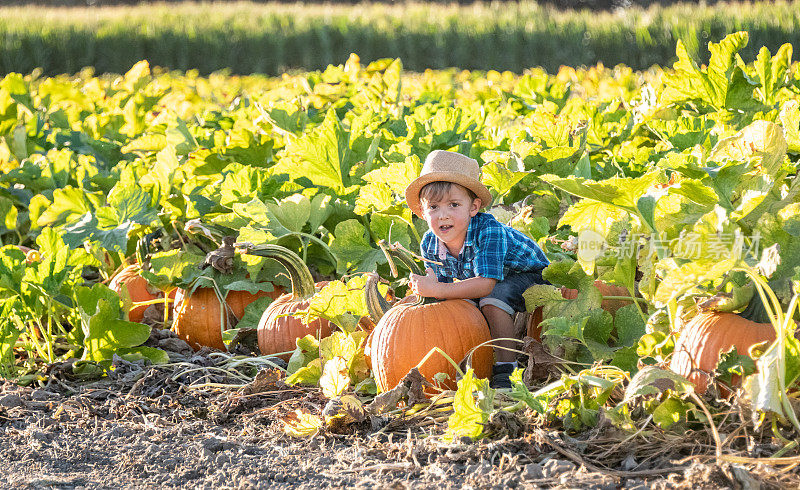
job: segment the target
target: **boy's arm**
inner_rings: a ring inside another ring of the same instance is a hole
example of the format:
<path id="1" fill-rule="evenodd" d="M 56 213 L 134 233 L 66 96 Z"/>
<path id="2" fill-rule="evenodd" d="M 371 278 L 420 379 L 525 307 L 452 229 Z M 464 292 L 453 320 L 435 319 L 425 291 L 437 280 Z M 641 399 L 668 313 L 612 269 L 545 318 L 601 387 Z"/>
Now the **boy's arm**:
<path id="1" fill-rule="evenodd" d="M 421 296 L 432 297 L 439 299 L 469 299 L 480 298 L 489 295 L 492 291 L 497 281 L 494 279 L 482 277 L 475 277 L 452 283 L 447 283 L 439 282 L 433 270 L 434 269 L 428 268 L 425 276 L 414 274 L 410 274 L 410 285 L 412 292 Z"/>

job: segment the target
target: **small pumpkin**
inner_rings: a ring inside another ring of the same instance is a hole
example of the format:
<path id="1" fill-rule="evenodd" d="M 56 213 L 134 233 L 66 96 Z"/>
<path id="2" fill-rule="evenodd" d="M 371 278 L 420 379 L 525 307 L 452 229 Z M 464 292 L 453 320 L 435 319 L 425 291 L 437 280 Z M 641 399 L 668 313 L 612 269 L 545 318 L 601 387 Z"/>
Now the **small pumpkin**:
<path id="1" fill-rule="evenodd" d="M 133 264 L 125 267 L 111 279 L 108 287 L 121 295 L 128 295 L 132 303 L 152 301 L 163 297 L 163 293 L 150 286 L 146 279 L 139 274 L 141 267 L 137 264 Z M 128 315 L 129 320 L 133 322 L 141 322 L 148 305 L 137 305 L 130 308 Z"/>
<path id="2" fill-rule="evenodd" d="M 775 341 L 775 330 L 771 323 L 757 323 L 743 318 L 735 314 L 712 311 L 699 314 L 693 318 L 681 329 L 670 364 L 670 370 L 685 377 L 694 384 L 697 393 L 705 393 L 712 379 L 710 374 L 717 366 L 721 353 L 729 350 L 735 346 L 739 354 L 746 354 L 752 345 L 767 341 Z M 734 377 L 734 383 L 740 382 Z"/>
<path id="3" fill-rule="evenodd" d="M 378 293 L 375 281 L 366 292 L 371 298 L 366 302 L 372 316 L 381 318 L 367 340 L 367 354 L 377 385 L 381 391 L 387 391 L 395 387 L 398 383 L 412 368 L 417 366 L 433 348 L 439 348 L 455 362 L 461 362 L 476 346 L 491 340 L 488 324 L 479 309 L 467 300 L 448 300 L 440 301 L 430 298 L 406 298 L 386 311 L 388 304 Z M 456 389 L 456 370 L 448 360 L 438 352 L 433 352 L 419 368 L 420 373 L 432 383 L 435 374 L 442 372 L 450 377 L 441 384 L 446 388 Z M 491 346 L 482 346 L 472 353 L 472 366 L 477 377 L 486 379 L 492 375 L 493 353 Z M 394 249 L 393 253 L 415 273 L 422 272 L 413 260 Z M 383 311 L 372 312 L 376 307 Z"/>
<path id="4" fill-rule="evenodd" d="M 222 305 L 214 289 L 210 288 L 197 288 L 190 295 L 186 289 L 178 289 L 175 295 L 175 316 L 172 328 L 178 337 L 184 340 L 196 350 L 206 346 L 222 350 L 227 350 L 222 338 L 223 324 L 226 328 L 230 323 L 230 318 L 222 316 L 223 312 Z M 254 294 L 244 291 L 229 291 L 224 299 L 236 319 L 241 319 L 247 305 L 260 298 L 266 296 L 276 298 L 282 293 L 282 289 L 277 288 L 271 292 L 259 291 Z"/>
<path id="5" fill-rule="evenodd" d="M 528 312 L 526 328 L 527 336 L 531 337 L 538 341 L 542 340 L 541 336 L 542 332 L 541 322 L 543 321 L 543 307 L 538 307 L 532 312 Z M 595 280 L 594 285 L 601 293 L 604 297 L 627 297 L 630 295 L 627 289 L 621 286 L 613 285 L 599 280 Z M 632 303 L 631 300 L 617 299 L 603 299 L 601 303 L 601 308 L 613 315 L 622 307 Z M 563 287 L 559 289 L 564 299 L 577 299 L 579 290 Z"/>
<path id="6" fill-rule="evenodd" d="M 630 297 L 629 291 L 624 287 L 610 284 L 600 280 L 595 280 L 594 285 L 600 292 L 604 298 L 609 297 Z M 631 304 L 631 300 L 619 299 L 603 299 L 601 303 L 601 308 L 613 315 L 622 307 Z M 576 299 L 578 295 L 578 290 L 562 287 L 560 292 L 565 299 Z"/>
<path id="7" fill-rule="evenodd" d="M 271 258 L 279 262 L 287 269 L 291 282 L 291 293 L 283 294 L 272 302 L 264 312 L 258 324 L 257 331 L 259 349 L 264 356 L 292 352 L 296 346 L 296 340 L 310 334 L 320 338 L 328 336 L 332 333 L 333 327 L 329 321 L 319 318 L 307 323 L 303 319 L 291 315 L 308 308 L 310 300 L 319 288 L 324 287 L 328 282 L 315 283 L 307 266 L 298 255 L 282 246 L 270 245 L 253 246 L 248 244 L 245 248 L 245 253 Z M 281 358 L 288 360 L 291 354 L 282 354 Z"/>

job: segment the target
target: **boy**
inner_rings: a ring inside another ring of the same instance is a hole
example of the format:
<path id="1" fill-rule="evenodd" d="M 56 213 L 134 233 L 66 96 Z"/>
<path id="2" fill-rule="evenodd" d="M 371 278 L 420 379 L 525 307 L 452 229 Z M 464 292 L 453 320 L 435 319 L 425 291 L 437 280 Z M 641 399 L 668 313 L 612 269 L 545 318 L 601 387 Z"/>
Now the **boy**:
<path id="1" fill-rule="evenodd" d="M 492 215 L 478 211 L 491 203 L 491 193 L 480 181 L 480 169 L 476 160 L 455 152 L 436 150 L 428 155 L 419 177 L 406 187 L 405 196 L 409 209 L 427 222 L 429 229 L 422 238 L 421 253 L 426 261 L 426 276 L 410 274 L 410 290 L 419 295 L 444 299 L 476 299 L 489 325 L 492 338 L 512 338 L 514 333 L 513 313 L 525 310 L 522 294 L 531 285 L 545 283 L 540 273 L 549 263 L 540 247 L 531 239 L 522 233 L 497 221 Z M 513 341 L 496 342 L 491 386 L 497 388 L 510 388 L 509 376 L 516 366 L 515 353 L 504 349 L 517 347 Z M 441 262 L 442 266 L 428 261 Z"/>

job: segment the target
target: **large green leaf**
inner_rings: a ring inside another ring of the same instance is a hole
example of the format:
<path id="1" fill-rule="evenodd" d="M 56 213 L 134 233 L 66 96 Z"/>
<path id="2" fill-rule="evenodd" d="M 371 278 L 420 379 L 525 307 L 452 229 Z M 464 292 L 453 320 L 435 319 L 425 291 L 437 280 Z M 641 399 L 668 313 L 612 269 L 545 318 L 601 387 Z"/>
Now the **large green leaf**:
<path id="1" fill-rule="evenodd" d="M 776 124 L 768 121 L 759 120 L 754 122 L 733 136 L 720 141 L 715 147 L 709 157 L 709 161 L 724 162 L 730 160 L 738 162 L 746 162 L 751 159 L 755 159 L 756 170 L 762 175 L 775 176 L 782 165 L 787 149 L 787 143 L 782 128 Z"/>
<path id="2" fill-rule="evenodd" d="M 576 177 L 562 178 L 552 175 L 544 175 L 540 179 L 556 187 L 576 196 L 612 205 L 630 212 L 637 213 L 636 202 L 656 181 L 660 172 L 652 171 L 640 177 L 633 178 L 615 177 L 601 181 L 594 181 Z"/>
<path id="3" fill-rule="evenodd" d="M 673 71 L 665 73 L 663 77 L 666 86 L 662 94 L 662 103 L 667 104 L 695 100 L 700 100 L 715 110 L 729 109 L 738 111 L 744 108 L 753 106 L 752 94 L 756 83 L 750 80 L 736 63 L 736 55 L 748 42 L 748 35 L 745 31 L 727 35 L 720 43 L 709 43 L 708 48 L 711 55 L 707 68 L 700 69 L 690 57 L 683 43 L 678 41 L 676 51 L 678 60 L 673 66 Z"/>
<path id="4" fill-rule="evenodd" d="M 500 155 L 493 153 L 490 155 L 483 154 L 484 159 L 491 157 L 482 168 L 483 178 L 484 183 L 498 196 L 502 196 L 506 194 L 523 178 L 528 174 L 524 167 L 522 160 L 506 155 Z"/>
<path id="5" fill-rule="evenodd" d="M 275 203 L 267 202 L 266 204 L 272 215 L 287 229 L 293 232 L 300 232 L 311 217 L 311 202 L 309 198 L 301 194 L 295 194 Z"/>
<path id="6" fill-rule="evenodd" d="M 365 301 L 365 294 L 366 274 L 357 274 L 345 282 L 339 281 L 332 281 L 324 287 L 310 300 L 306 315 L 306 322 L 318 318 L 328 319 L 347 332 L 353 332 L 356 328 L 360 317 L 368 314 Z M 387 287 L 382 285 L 378 287 L 381 294 L 385 294 Z M 347 359 L 351 359 L 341 354 L 336 354 Z"/>
<path id="7" fill-rule="evenodd" d="M 55 189 L 53 192 L 53 198 L 52 202 L 39 217 L 35 224 L 39 227 L 43 227 L 71 222 L 77 218 L 93 211 L 93 207 L 86 197 L 84 190 L 70 186 L 62 189 Z"/>
<path id="8" fill-rule="evenodd" d="M 370 241 L 369 232 L 359 220 L 349 219 L 336 225 L 334 232 L 334 241 L 330 248 L 337 259 L 337 272 L 341 274 L 349 271 L 362 272 L 375 271 L 378 265 L 386 262 L 385 256 L 379 249 L 372 246 Z"/>
<path id="9" fill-rule="evenodd" d="M 350 179 L 350 170 L 356 162 L 352 158 L 349 143 L 349 136 L 343 127 L 334 110 L 330 110 L 320 126 L 287 143 L 283 159 L 275 169 L 279 172 L 287 172 L 292 180 L 296 181 L 301 178 L 306 178 L 314 185 L 328 188 L 342 195 L 346 194 L 351 184 Z"/>
<path id="10" fill-rule="evenodd" d="M 153 205 L 151 196 L 138 185 L 131 183 L 125 183 L 119 182 L 110 192 L 107 199 L 107 204 L 115 211 L 114 216 L 114 221 L 109 223 L 101 223 L 102 225 L 133 223 L 144 225 L 149 225 L 158 220 L 158 209 Z"/>
<path id="11" fill-rule="evenodd" d="M 800 153 L 800 103 L 796 100 L 787 100 L 781 107 L 779 117 L 787 144 L 788 151 L 794 154 Z"/>
<path id="12" fill-rule="evenodd" d="M 132 348 L 138 346 L 147 340 L 150 334 L 150 327 L 142 324 L 123 320 L 119 295 L 104 285 L 98 284 L 90 289 L 86 288 L 77 289 L 78 308 L 81 319 L 81 326 L 85 335 L 83 359 L 98 362 L 109 362 L 118 349 Z"/>
<path id="13" fill-rule="evenodd" d="M 761 85 L 755 91 L 761 101 L 765 104 L 771 106 L 777 101 L 780 89 L 788 84 L 789 78 L 791 74 L 790 70 L 792 54 L 792 45 L 788 43 L 781 45 L 773 58 L 767 46 L 761 47 L 754 63 L 754 71 Z"/>

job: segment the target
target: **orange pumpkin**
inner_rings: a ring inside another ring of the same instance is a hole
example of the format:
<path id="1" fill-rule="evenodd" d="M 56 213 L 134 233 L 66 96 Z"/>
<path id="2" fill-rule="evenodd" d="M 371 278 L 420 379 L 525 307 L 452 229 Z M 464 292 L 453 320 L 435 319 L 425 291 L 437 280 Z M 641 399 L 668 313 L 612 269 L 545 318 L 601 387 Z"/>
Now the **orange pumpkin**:
<path id="1" fill-rule="evenodd" d="M 376 382 L 381 391 L 390 390 L 436 346 L 456 362 L 460 362 L 476 346 L 491 339 L 488 324 L 479 309 L 466 300 L 450 300 L 428 303 L 424 301 L 416 304 L 403 304 L 393 307 L 381 318 L 371 336 L 369 347 L 369 356 Z M 449 389 L 456 389 L 456 369 L 440 354 L 434 351 L 418 369 L 431 383 L 435 374 L 442 372 L 450 377 L 442 384 Z M 493 361 L 493 352 L 491 346 L 483 346 L 472 354 L 472 365 L 478 378 L 490 378 Z"/>
<path id="2" fill-rule="evenodd" d="M 527 336 L 531 337 L 538 341 L 541 341 L 541 333 L 542 328 L 540 324 L 543 320 L 543 312 L 542 307 L 538 307 L 533 312 L 528 315 L 526 328 Z M 593 284 L 601 293 L 605 297 L 623 296 L 627 297 L 630 296 L 629 291 L 625 288 L 621 286 L 612 285 L 597 279 Z M 632 303 L 631 300 L 607 299 L 603 299 L 601 303 L 601 308 L 613 315 L 622 307 Z M 560 288 L 563 299 L 576 299 L 578 295 L 578 290 L 564 287 Z"/>
<path id="3" fill-rule="evenodd" d="M 121 295 L 127 294 L 132 302 L 142 302 L 151 301 L 163 297 L 163 293 L 159 292 L 150 286 L 146 279 L 139 274 L 140 268 L 138 264 L 128 266 L 123 269 L 110 280 L 109 287 L 116 292 Z M 149 305 L 132 306 L 128 314 L 129 320 L 133 322 L 141 322 L 145 311 Z"/>
<path id="4" fill-rule="evenodd" d="M 630 297 L 629 291 L 624 287 L 610 284 L 599 280 L 595 280 L 594 285 L 604 297 Z M 613 315 L 618 310 L 624 306 L 631 304 L 631 300 L 603 299 L 600 307 Z M 576 299 L 578 295 L 578 290 L 562 287 L 560 292 L 565 299 Z"/>
<path id="5" fill-rule="evenodd" d="M 543 307 L 538 307 L 532 312 L 528 314 L 526 329 L 526 335 L 536 340 L 541 342 L 541 338 L 542 330 L 541 322 L 543 321 Z"/>
<path id="6" fill-rule="evenodd" d="M 307 309 L 311 298 L 319 288 L 324 287 L 328 282 L 315 283 L 307 266 L 297 254 L 281 246 L 275 245 L 262 245 L 245 249 L 245 253 L 271 258 L 279 262 L 287 269 L 291 282 L 292 292 L 279 297 L 271 303 L 260 319 L 257 329 L 258 345 L 263 356 L 289 352 L 278 357 L 288 360 L 296 345 L 297 339 L 312 334 L 319 339 L 331 335 L 333 327 L 328 320 L 316 319 L 307 324 L 302 318 L 291 316 L 297 312 Z"/>
<path id="7" fill-rule="evenodd" d="M 682 328 L 674 350 L 669 368 L 694 383 L 696 392 L 704 394 L 712 379 L 710 373 L 716 368 L 721 353 L 729 350 L 735 346 L 739 354 L 746 354 L 751 346 L 766 341 L 775 341 L 775 332 L 771 323 L 756 323 L 732 313 L 706 312 L 696 316 Z M 734 384 L 740 381 L 734 378 Z"/>
<path id="8" fill-rule="evenodd" d="M 458 364 L 477 346 L 491 340 L 488 324 L 479 309 L 467 300 L 453 300 L 437 301 L 431 298 L 408 296 L 390 308 L 388 303 L 379 293 L 377 287 L 377 275 L 369 277 L 366 289 L 366 304 L 371 317 L 379 319 L 376 326 L 367 339 L 365 353 L 379 389 L 384 392 L 394 388 L 411 369 L 418 366 L 421 374 L 432 384 L 437 373 L 445 373 L 449 378 L 442 382 L 443 388 L 456 389 L 456 368 L 439 352 L 429 352 L 434 348 L 439 348 Z M 477 378 L 487 378 L 491 376 L 494 354 L 491 346 L 483 346 L 472 353 L 471 363 Z M 399 250 L 383 248 L 388 258 L 396 258 L 417 274 L 422 272 L 411 257 Z"/>
<path id="9" fill-rule="evenodd" d="M 213 288 L 197 288 L 191 295 L 187 295 L 187 291 L 183 289 L 178 289 L 175 295 L 175 318 L 173 324 L 173 329 L 179 338 L 183 339 L 196 350 L 206 346 L 222 350 L 227 350 L 222 338 L 223 324 L 227 327 L 228 317 L 222 317 L 222 305 Z M 271 292 L 259 291 L 254 294 L 244 291 L 229 291 L 225 299 L 233 314 L 240 320 L 244 314 L 247 305 L 260 298 L 266 296 L 274 298 L 280 295 L 282 291 L 279 287 Z"/>

